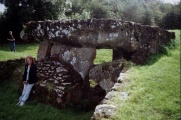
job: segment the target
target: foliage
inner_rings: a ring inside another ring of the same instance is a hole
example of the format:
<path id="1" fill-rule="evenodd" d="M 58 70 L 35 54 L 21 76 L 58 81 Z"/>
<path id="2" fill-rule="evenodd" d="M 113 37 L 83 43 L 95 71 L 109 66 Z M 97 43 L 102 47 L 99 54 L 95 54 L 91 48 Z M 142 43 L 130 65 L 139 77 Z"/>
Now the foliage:
<path id="1" fill-rule="evenodd" d="M 1 3 L 4 3 L 5 7 L 6 5 L 6 10 L 4 13 L 4 17 L 1 19 L 0 24 L 0 37 L 3 41 L 3 43 L 7 41 L 6 38 L 7 40 L 8 31 L 12 30 L 17 41 L 19 41 L 20 37 L 19 36 L 20 31 L 23 29 L 23 25 L 29 21 L 48 20 L 58 19 L 59 15 L 60 12 L 63 11 L 61 6 L 62 2 L 61 0 L 54 2 L 56 1 L 44 0 L 0 0 Z"/>
<path id="2" fill-rule="evenodd" d="M 159 0 L 133 0 L 135 1 L 129 0 L 79 0 L 72 0 L 72 7 L 68 7 L 69 12 L 68 17 L 71 18 L 77 18 L 81 19 L 90 18 L 112 18 L 119 19 L 141 23 L 146 25 L 150 25 L 159 26 L 163 28 L 170 29 L 179 29 L 180 27 L 179 22 L 181 17 L 180 16 L 180 10 L 179 5 L 180 7 L 180 2 L 174 5 L 169 3 L 164 3 Z M 83 11 L 88 13 L 88 17 L 82 17 L 82 13 Z"/>
<path id="3" fill-rule="evenodd" d="M 167 12 L 164 16 L 162 20 L 162 22 L 160 26 L 161 26 L 166 29 L 180 29 L 181 25 L 180 27 L 181 16 L 180 11 L 180 7 L 181 3 L 180 3 L 176 5 L 171 7 L 170 9 L 171 10 Z"/>
<path id="4" fill-rule="evenodd" d="M 30 21 L 46 20 L 69 19 L 85 19 L 96 18 L 100 19 L 103 18 L 110 19 L 108 18 L 121 19 L 127 21 L 131 21 L 140 23 L 146 25 L 160 26 L 161 28 L 168 29 L 180 29 L 181 14 L 180 13 L 180 2 L 176 4 L 164 3 L 159 0 L 101 0 L 0 0 L 0 3 L 3 3 L 6 7 L 6 11 L 0 15 L 0 43 L 5 43 L 8 41 L 6 40 L 8 33 L 11 29 L 14 33 L 14 34 L 17 41 L 20 41 L 19 34 L 23 28 L 24 24 Z"/>

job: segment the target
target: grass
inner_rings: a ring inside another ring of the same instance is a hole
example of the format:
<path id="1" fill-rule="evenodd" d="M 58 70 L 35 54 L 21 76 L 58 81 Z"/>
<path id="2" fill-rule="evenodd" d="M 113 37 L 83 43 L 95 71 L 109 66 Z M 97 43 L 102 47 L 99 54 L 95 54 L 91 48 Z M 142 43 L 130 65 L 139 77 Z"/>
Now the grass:
<path id="1" fill-rule="evenodd" d="M 24 44 L 18 45 L 17 43 L 16 48 L 16 52 L 11 52 L 9 46 L 10 45 L 6 45 L 0 46 L 0 61 L 10 60 L 11 59 L 15 59 L 28 56 L 29 55 L 33 56 L 33 57 L 37 58 L 37 53 L 39 45 L 38 43 L 32 43 L 30 44 Z M 108 49 L 100 49 L 102 50 L 97 50 L 96 60 L 95 58 L 94 62 L 95 64 L 99 64 L 104 62 L 108 62 L 112 61 L 112 50 Z"/>
<path id="2" fill-rule="evenodd" d="M 12 79 L 1 82 L 0 87 L 0 120 L 14 120 L 12 119 L 19 120 L 68 120 L 89 120 L 93 114 L 94 110 L 90 111 L 87 111 L 79 110 L 79 108 L 67 108 L 60 110 L 50 106 L 43 104 L 40 103 L 36 101 L 28 101 L 25 106 L 22 107 L 16 106 L 16 104 L 20 95 L 18 92 L 18 82 L 16 78 L 17 77 L 12 78 Z M 2 61 L 24 57 L 31 55 L 36 58 L 39 44 L 37 43 L 32 43 L 30 44 L 16 45 L 16 52 L 11 52 L 8 45 L 0 46 L 0 61 Z M 22 68 L 21 65 L 20 68 Z"/>
<path id="3" fill-rule="evenodd" d="M 12 80 L 6 80 L 0 84 L 0 120 L 10 120 L 14 119 L 19 120 L 66 120 L 89 120 L 93 114 L 94 110 L 86 112 L 77 108 L 72 109 L 72 106 L 71 108 L 67 108 L 60 110 L 57 109 L 37 102 L 38 101 L 28 101 L 26 105 L 22 107 L 16 106 L 16 104 L 18 101 L 19 96 L 20 96 L 18 92 L 18 82 L 14 79 L 15 80 L 10 79 Z M 16 45 L 16 52 L 11 52 L 9 48 L 9 45 L 6 45 L 0 46 L 0 61 L 10 60 L 28 56 L 29 55 L 30 55 L 36 58 L 39 44 L 37 43 L 32 43 L 30 44 Z M 113 54 L 111 50 L 98 50 L 98 53 L 96 57 L 95 63 L 98 64 L 103 62 L 110 61 L 112 60 L 112 56 L 109 55 Z"/>
<path id="4" fill-rule="evenodd" d="M 174 49 L 170 49 L 166 55 L 160 54 L 154 55 L 149 58 L 151 58 L 147 65 L 141 66 L 134 66 L 130 69 L 127 71 L 128 75 L 128 79 L 130 80 L 130 84 L 126 89 L 126 90 L 129 94 L 129 98 L 126 100 L 122 100 L 118 98 L 118 97 L 114 99 L 114 104 L 115 104 L 119 107 L 116 111 L 116 115 L 111 119 L 120 120 L 180 120 L 180 64 L 180 31 L 178 30 L 174 30 L 175 33 L 176 31 L 176 46 Z M 157 61 L 154 60 L 156 59 Z"/>
<path id="5" fill-rule="evenodd" d="M 17 102 L 20 95 L 18 92 L 18 91 L 20 80 L 16 78 L 19 78 L 18 72 L 14 72 L 13 75 L 13 76 L 15 76 L 8 80 L 1 81 L 0 84 L 0 120 L 89 120 L 93 114 L 94 110 L 86 111 L 83 110 L 79 108 L 79 106 L 72 107 L 68 107 L 60 110 L 50 106 L 40 103 L 35 100 L 28 100 L 25 105 L 25 106 L 20 107 L 16 105 Z M 20 65 L 20 69 L 23 69 L 22 65 L 21 67 Z"/>
<path id="6" fill-rule="evenodd" d="M 100 64 L 106 62 L 111 62 L 112 60 L 112 54 L 113 54 L 111 49 L 98 49 L 96 52 L 96 59 L 94 60 L 94 64 Z"/>
<path id="7" fill-rule="evenodd" d="M 93 111 L 85 112 L 80 111 L 82 110 L 73 110 L 69 108 L 64 109 L 60 110 L 57 109 L 46 105 L 44 104 L 39 103 L 35 101 L 28 101 L 26 105 L 22 107 L 16 106 L 16 104 L 18 101 L 19 94 L 17 92 L 17 86 L 14 86 L 17 84 L 12 81 L 11 82 L 7 81 L 6 83 L 1 84 L 0 91 L 0 107 L 0 120 L 89 120 L 93 113 Z"/>
<path id="8" fill-rule="evenodd" d="M 31 44 L 26 44 L 16 45 L 16 52 L 11 52 L 9 46 L 10 45 L 6 45 L 0 46 L 0 61 L 3 61 L 11 59 L 15 59 L 28 56 L 29 55 L 30 55 L 36 58 L 37 57 L 37 53 L 39 44 L 37 43 L 29 43 Z"/>

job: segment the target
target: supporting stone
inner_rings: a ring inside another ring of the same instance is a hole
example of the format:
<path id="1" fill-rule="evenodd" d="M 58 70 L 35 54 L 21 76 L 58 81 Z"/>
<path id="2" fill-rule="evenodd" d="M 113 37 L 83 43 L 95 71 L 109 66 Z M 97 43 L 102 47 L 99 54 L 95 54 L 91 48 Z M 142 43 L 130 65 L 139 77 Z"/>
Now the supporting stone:
<path id="1" fill-rule="evenodd" d="M 117 79 L 120 73 L 123 69 L 124 66 L 122 60 L 116 60 L 116 61 L 104 63 L 104 64 L 97 65 L 91 69 L 89 74 L 89 78 L 93 80 L 100 85 L 102 89 L 103 89 L 107 92 L 109 91 L 112 86 L 113 88 L 113 86 L 117 81 Z"/>
<path id="2" fill-rule="evenodd" d="M 40 61 L 44 60 L 45 59 L 50 57 L 50 53 L 52 46 L 52 44 L 46 40 L 42 42 L 41 42 L 39 46 L 37 57 L 37 60 Z"/>
<path id="3" fill-rule="evenodd" d="M 63 45 L 58 43 L 54 43 L 54 44 L 51 50 L 51 56 L 57 56 L 64 61 L 72 65 L 75 70 L 79 73 L 84 80 L 85 80 L 87 75 L 89 74 L 89 70 L 93 67 L 93 62 L 95 58 L 96 54 L 96 49 L 94 48 L 77 47 Z"/>

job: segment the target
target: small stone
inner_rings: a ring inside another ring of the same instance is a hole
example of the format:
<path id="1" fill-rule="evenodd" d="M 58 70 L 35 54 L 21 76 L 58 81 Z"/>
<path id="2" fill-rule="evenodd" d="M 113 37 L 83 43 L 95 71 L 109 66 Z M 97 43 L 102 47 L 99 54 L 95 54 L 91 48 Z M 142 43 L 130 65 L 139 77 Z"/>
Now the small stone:
<path id="1" fill-rule="evenodd" d="M 120 99 L 127 99 L 129 95 L 128 94 L 127 92 L 121 92 L 120 95 Z"/>

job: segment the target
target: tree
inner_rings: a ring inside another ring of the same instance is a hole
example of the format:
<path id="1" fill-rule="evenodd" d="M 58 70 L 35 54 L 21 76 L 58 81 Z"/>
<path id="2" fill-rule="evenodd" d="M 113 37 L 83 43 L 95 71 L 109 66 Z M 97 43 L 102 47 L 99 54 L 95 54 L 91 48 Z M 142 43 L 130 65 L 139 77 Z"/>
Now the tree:
<path id="1" fill-rule="evenodd" d="M 61 0 L 54 1 L 46 0 L 0 0 L 0 2 L 4 4 L 5 5 L 7 9 L 4 13 L 4 17 L 5 17 L 0 23 L 0 37 L 5 39 L 4 40 L 4 42 L 8 34 L 8 31 L 12 30 L 14 33 L 16 39 L 18 40 L 20 39 L 19 34 L 20 32 L 23 28 L 24 24 L 28 22 L 28 21 L 32 21 L 47 20 L 47 19 L 50 20 L 58 19 L 59 15 L 59 13 L 63 11 L 63 9 L 64 8 L 60 7 L 63 3 L 63 1 Z"/>
<path id="2" fill-rule="evenodd" d="M 90 11 L 91 17 L 94 18 L 100 19 L 101 18 L 109 18 L 110 16 L 111 11 L 111 7 L 107 5 L 106 4 L 105 6 L 103 2 L 99 2 L 93 1 L 94 2 L 89 2 L 91 3 L 87 4 L 88 11 Z"/>
<path id="3" fill-rule="evenodd" d="M 147 25 L 151 25 L 152 23 L 152 12 L 151 11 L 147 9 L 144 14 L 143 19 L 143 20 L 142 24 Z"/>

